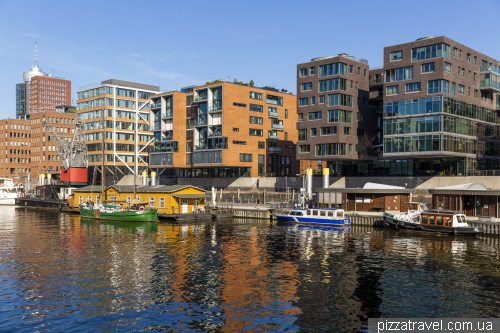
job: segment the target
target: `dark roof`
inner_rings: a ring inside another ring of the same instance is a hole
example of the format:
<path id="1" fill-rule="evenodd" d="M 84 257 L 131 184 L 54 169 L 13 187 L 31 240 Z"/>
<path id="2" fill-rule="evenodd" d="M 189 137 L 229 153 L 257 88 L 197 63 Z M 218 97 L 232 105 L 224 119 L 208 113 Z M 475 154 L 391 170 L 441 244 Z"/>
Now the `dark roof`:
<path id="1" fill-rule="evenodd" d="M 166 186 L 168 185 L 148 186 L 140 185 L 136 187 L 136 193 L 149 193 L 153 192 L 168 193 L 175 192 L 182 189 L 187 188 L 195 188 L 201 191 L 205 192 L 204 190 L 194 186 L 188 185 L 174 185 Z M 107 187 L 105 189 L 113 188 L 120 192 L 134 192 L 134 185 L 112 185 Z M 101 186 L 97 185 L 88 185 L 90 186 L 83 187 L 79 189 L 75 190 L 75 192 L 101 192 Z"/>
<path id="2" fill-rule="evenodd" d="M 462 190 L 442 189 L 428 189 L 429 193 L 437 195 L 467 195 L 488 196 L 500 196 L 500 190 L 496 189 L 488 190 Z"/>
<path id="3" fill-rule="evenodd" d="M 315 188 L 312 192 L 321 193 L 345 193 L 368 194 L 403 194 L 414 193 L 415 189 L 394 188 L 390 189 L 374 189 L 352 188 Z"/>

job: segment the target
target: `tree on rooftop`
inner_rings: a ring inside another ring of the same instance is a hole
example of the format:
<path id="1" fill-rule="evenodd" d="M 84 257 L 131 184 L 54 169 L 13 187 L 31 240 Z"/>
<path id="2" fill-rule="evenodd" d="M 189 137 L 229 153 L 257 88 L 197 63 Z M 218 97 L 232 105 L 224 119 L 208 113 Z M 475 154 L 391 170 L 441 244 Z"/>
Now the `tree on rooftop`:
<path id="1" fill-rule="evenodd" d="M 254 87 L 254 81 L 252 80 L 250 80 L 249 85 L 250 87 Z"/>

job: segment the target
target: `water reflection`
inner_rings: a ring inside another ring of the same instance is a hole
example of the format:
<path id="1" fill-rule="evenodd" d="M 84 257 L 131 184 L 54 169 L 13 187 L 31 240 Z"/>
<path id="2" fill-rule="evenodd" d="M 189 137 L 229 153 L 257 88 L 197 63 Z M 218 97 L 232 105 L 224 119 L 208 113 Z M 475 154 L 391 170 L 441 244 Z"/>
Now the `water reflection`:
<path id="1" fill-rule="evenodd" d="M 353 332 L 363 329 L 369 317 L 499 317 L 498 286 L 500 277 L 499 254 L 499 238 L 485 236 L 470 238 L 390 231 L 364 226 L 353 226 L 346 228 L 281 224 L 274 225 L 266 221 L 232 219 L 215 222 L 168 224 L 101 222 L 52 212 L 10 208 L 4 208 L 0 232 L 0 331 L 73 330 L 81 331 L 166 330 L 220 332 L 251 331 L 321 331 Z"/>

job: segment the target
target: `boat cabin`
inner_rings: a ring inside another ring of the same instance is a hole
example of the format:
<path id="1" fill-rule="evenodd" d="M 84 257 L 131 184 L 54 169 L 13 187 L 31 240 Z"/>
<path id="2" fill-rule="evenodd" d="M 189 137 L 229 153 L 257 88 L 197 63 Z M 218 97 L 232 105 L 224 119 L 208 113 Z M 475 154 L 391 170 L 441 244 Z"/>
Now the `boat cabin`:
<path id="1" fill-rule="evenodd" d="M 466 216 L 463 214 L 457 214 L 453 211 L 432 210 L 430 211 L 422 212 L 421 215 L 420 224 L 425 225 L 439 226 L 448 227 L 467 227 L 468 225 L 466 221 Z"/>
<path id="2" fill-rule="evenodd" d="M 316 218 L 333 219 L 344 219 L 344 210 L 340 209 L 316 208 L 312 208 L 314 209 L 300 210 L 293 210 L 288 214 L 291 216 L 300 216 Z"/>
<path id="3" fill-rule="evenodd" d="M 406 205 L 408 214 L 413 213 L 419 213 L 423 211 L 427 210 L 426 204 L 421 202 L 407 202 Z"/>

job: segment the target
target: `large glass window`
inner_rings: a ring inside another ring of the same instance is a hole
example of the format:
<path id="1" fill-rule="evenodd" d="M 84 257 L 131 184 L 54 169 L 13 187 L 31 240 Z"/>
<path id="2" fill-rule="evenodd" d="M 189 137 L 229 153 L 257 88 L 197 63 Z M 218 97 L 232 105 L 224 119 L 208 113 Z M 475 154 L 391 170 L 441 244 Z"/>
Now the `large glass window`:
<path id="1" fill-rule="evenodd" d="M 406 84 L 405 90 L 406 88 L 406 92 L 416 92 L 421 91 L 421 83 L 419 82 L 414 82 L 416 83 L 412 83 Z"/>
<path id="2" fill-rule="evenodd" d="M 399 92 L 399 86 L 395 85 L 397 86 L 390 86 L 386 88 L 386 95 L 397 95 Z"/>
<path id="3" fill-rule="evenodd" d="M 398 60 L 402 59 L 403 57 L 403 51 L 394 51 L 396 52 L 391 52 L 390 55 L 390 59 L 391 61 Z"/>
<path id="4" fill-rule="evenodd" d="M 444 70 L 447 72 L 451 73 L 452 71 L 452 67 L 451 63 L 445 62 L 444 65 Z"/>
<path id="5" fill-rule="evenodd" d="M 449 59 L 449 45 L 445 44 L 435 44 L 433 45 L 425 46 L 417 48 L 412 48 L 412 61 L 416 61 L 430 59 L 443 57 Z"/>
<path id="6" fill-rule="evenodd" d="M 321 129 L 320 133 L 322 136 L 325 135 L 333 135 L 337 134 L 337 126 L 331 126 L 329 127 L 321 127 Z"/>
<path id="7" fill-rule="evenodd" d="M 459 84 L 458 87 L 458 92 L 461 94 L 465 94 L 465 88 L 464 86 Z"/>
<path id="8" fill-rule="evenodd" d="M 300 98 L 299 101 L 299 106 L 304 106 L 308 105 L 308 99 L 307 97 L 305 98 Z"/>
<path id="9" fill-rule="evenodd" d="M 410 67 L 405 67 L 387 70 L 385 72 L 386 78 L 385 83 L 394 82 L 405 80 L 409 80 L 413 79 L 413 66 L 408 66 Z"/>
<path id="10" fill-rule="evenodd" d="M 299 129 L 298 132 L 298 141 L 306 141 L 307 139 L 307 129 Z"/>
<path id="11" fill-rule="evenodd" d="M 312 82 L 307 82 L 309 83 L 302 83 L 301 86 L 301 91 L 308 91 L 312 90 Z"/>
<path id="12" fill-rule="evenodd" d="M 347 91 L 347 80 L 342 78 L 335 78 L 337 79 L 321 80 L 319 83 L 319 92 L 331 91 L 336 90 L 342 90 Z"/>
<path id="13" fill-rule="evenodd" d="M 250 104 L 250 111 L 259 112 L 263 113 L 263 107 L 262 105 Z"/>
<path id="14" fill-rule="evenodd" d="M 329 110 L 328 113 L 328 122 L 337 122 L 352 123 L 353 115 L 352 117 L 353 113 L 352 111 L 340 110 Z"/>
<path id="15" fill-rule="evenodd" d="M 261 136 L 262 138 L 263 134 L 263 130 L 261 129 L 254 129 L 250 128 L 249 133 L 250 136 Z"/>
<path id="16" fill-rule="evenodd" d="M 332 95 L 328 95 L 328 106 L 333 106 L 340 105 L 345 106 L 352 107 L 353 103 L 353 99 L 352 96 L 343 94 L 330 94 Z"/>
<path id="17" fill-rule="evenodd" d="M 430 63 L 422 64 L 421 68 L 421 72 L 423 73 L 434 72 L 435 70 L 435 63 L 434 62 Z"/>
<path id="18" fill-rule="evenodd" d="M 250 91 L 250 98 L 252 99 L 263 100 L 263 94 L 261 93 Z"/>
<path id="19" fill-rule="evenodd" d="M 250 116 L 250 123 L 255 124 L 263 124 L 263 119 L 262 117 L 258 117 Z"/>
<path id="20" fill-rule="evenodd" d="M 312 112 L 308 113 L 308 120 L 317 120 L 322 118 L 322 112 L 320 111 L 316 111 L 318 112 Z"/>
<path id="21" fill-rule="evenodd" d="M 319 77 L 323 77 L 332 75 L 336 75 L 340 74 L 343 75 L 347 75 L 347 64 L 342 63 L 338 62 L 338 63 L 329 64 L 327 65 L 319 66 Z"/>
<path id="22" fill-rule="evenodd" d="M 317 143 L 315 152 L 316 156 L 330 156 L 347 155 L 347 147 L 345 143 L 328 143 L 326 144 L 318 144 Z"/>
<path id="23" fill-rule="evenodd" d="M 432 81 L 428 81 L 428 94 L 442 93 L 449 94 L 449 81 L 445 80 L 434 80 Z"/>
<path id="24" fill-rule="evenodd" d="M 116 88 L 116 95 L 119 96 L 135 98 L 135 90 L 132 90 L 120 88 Z"/>
<path id="25" fill-rule="evenodd" d="M 384 117 L 388 117 L 408 115 L 412 115 L 430 113 L 442 112 L 442 97 L 428 97 L 430 98 L 425 98 L 409 100 L 392 102 L 388 102 L 384 104 Z"/>
<path id="26" fill-rule="evenodd" d="M 302 77 L 307 76 L 307 68 L 302 68 L 304 69 L 300 69 L 299 72 L 299 77 Z"/>

